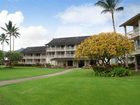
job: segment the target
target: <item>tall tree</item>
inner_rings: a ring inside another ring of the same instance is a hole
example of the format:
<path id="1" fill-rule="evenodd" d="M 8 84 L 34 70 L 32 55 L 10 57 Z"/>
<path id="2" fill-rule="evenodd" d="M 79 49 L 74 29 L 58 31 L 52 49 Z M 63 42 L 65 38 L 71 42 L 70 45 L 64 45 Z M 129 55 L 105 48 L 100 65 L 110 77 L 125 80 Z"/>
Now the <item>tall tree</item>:
<path id="1" fill-rule="evenodd" d="M 121 11 L 125 8 L 121 6 L 119 8 L 119 4 L 121 0 L 100 0 L 96 3 L 94 4 L 103 8 L 103 11 L 100 13 L 111 13 L 112 21 L 114 32 L 116 32 L 115 22 L 115 18 L 114 15 L 115 11 Z"/>
<path id="2" fill-rule="evenodd" d="M 15 42 L 15 38 L 19 37 L 20 33 L 18 32 L 19 28 L 14 26 L 13 26 L 12 30 L 13 34 L 12 33 L 13 39 L 13 52 L 14 50 Z"/>
<path id="3" fill-rule="evenodd" d="M 133 52 L 134 50 L 134 45 L 131 40 L 127 37 L 121 34 L 112 32 L 108 32 L 106 33 L 102 33 L 95 35 L 92 36 L 88 38 L 81 43 L 78 47 L 76 51 L 75 56 L 77 58 L 82 58 L 95 59 L 97 61 L 98 65 L 105 66 L 110 65 L 111 59 L 116 58 L 118 59 L 120 63 L 124 64 L 126 63 L 125 59 L 125 55 L 126 53 L 129 54 Z"/>
<path id="4" fill-rule="evenodd" d="M 5 23 L 6 28 L 1 27 L 3 30 L 6 31 L 6 34 L 8 34 L 10 39 L 10 53 L 13 50 L 11 49 L 12 47 L 11 47 L 12 46 L 12 43 L 11 43 L 11 38 L 13 36 L 15 37 L 15 35 L 19 35 L 19 33 L 17 31 L 18 31 L 18 28 L 16 27 L 16 25 L 13 25 L 12 21 L 9 21 L 8 24 L 7 23 Z M 18 33 L 18 34 L 17 33 Z"/>
<path id="5" fill-rule="evenodd" d="M 3 32 L 0 36 L 0 41 L 2 45 L 2 51 L 4 51 L 4 43 L 5 43 L 9 44 L 9 40 L 5 34 Z"/>

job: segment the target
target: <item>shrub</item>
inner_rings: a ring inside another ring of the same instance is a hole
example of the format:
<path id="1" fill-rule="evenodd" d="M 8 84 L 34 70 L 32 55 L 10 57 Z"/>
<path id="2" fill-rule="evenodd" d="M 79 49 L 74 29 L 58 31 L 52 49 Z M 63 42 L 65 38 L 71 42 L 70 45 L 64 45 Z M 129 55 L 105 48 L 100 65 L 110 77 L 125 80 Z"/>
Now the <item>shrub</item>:
<path id="1" fill-rule="evenodd" d="M 17 63 L 13 65 L 18 66 L 34 66 L 36 65 L 30 64 L 21 64 Z"/>
<path id="2" fill-rule="evenodd" d="M 23 55 L 19 52 L 13 51 L 15 52 L 8 52 L 5 54 L 5 58 L 6 56 L 10 62 L 15 63 L 16 63 L 22 59 Z"/>
<path id="3" fill-rule="evenodd" d="M 13 65 L 16 66 L 23 66 L 36 67 L 45 67 L 45 64 L 37 64 L 39 63 L 35 64 L 21 64 L 17 63 Z"/>
<path id="4" fill-rule="evenodd" d="M 95 76 L 108 76 L 111 70 L 111 69 L 112 68 L 108 67 L 96 66 L 98 67 L 93 67 L 94 73 L 95 71 Z"/>
<path id="5" fill-rule="evenodd" d="M 113 68 L 113 70 L 111 72 L 111 76 L 114 77 L 118 76 L 119 77 L 130 76 L 131 75 L 131 71 L 129 69 L 122 67 L 115 67 L 117 68 Z"/>
<path id="6" fill-rule="evenodd" d="M 113 67 L 115 68 L 109 67 L 93 67 L 94 73 L 95 71 L 95 76 L 108 77 L 119 77 L 130 76 L 131 75 L 131 71 L 129 69 L 122 67 Z"/>
<path id="7" fill-rule="evenodd" d="M 12 68 L 13 65 L 17 63 L 19 63 L 17 62 L 21 60 L 23 56 L 20 52 L 15 51 L 13 52 L 8 52 L 5 54 L 5 58 L 8 60 L 5 60 L 6 67 L 11 68 Z"/>
<path id="8" fill-rule="evenodd" d="M 50 68 L 53 66 L 49 63 L 48 63 L 44 65 L 46 66 L 44 67 Z"/>

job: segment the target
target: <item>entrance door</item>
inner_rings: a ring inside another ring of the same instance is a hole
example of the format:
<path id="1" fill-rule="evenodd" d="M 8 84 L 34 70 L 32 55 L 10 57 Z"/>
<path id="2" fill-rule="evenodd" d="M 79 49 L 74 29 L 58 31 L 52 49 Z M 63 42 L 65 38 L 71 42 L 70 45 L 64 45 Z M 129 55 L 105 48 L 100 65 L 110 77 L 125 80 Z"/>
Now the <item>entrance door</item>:
<path id="1" fill-rule="evenodd" d="M 68 61 L 67 64 L 67 66 L 73 66 L 73 61 Z"/>
<path id="2" fill-rule="evenodd" d="M 140 69 L 140 55 L 136 56 L 137 59 L 138 69 Z"/>
<path id="3" fill-rule="evenodd" d="M 85 64 L 86 63 L 82 60 L 80 60 L 78 65 L 79 67 L 80 68 L 84 66 Z"/>
<path id="4" fill-rule="evenodd" d="M 91 67 L 92 66 L 96 65 L 96 60 L 91 60 L 90 63 Z"/>

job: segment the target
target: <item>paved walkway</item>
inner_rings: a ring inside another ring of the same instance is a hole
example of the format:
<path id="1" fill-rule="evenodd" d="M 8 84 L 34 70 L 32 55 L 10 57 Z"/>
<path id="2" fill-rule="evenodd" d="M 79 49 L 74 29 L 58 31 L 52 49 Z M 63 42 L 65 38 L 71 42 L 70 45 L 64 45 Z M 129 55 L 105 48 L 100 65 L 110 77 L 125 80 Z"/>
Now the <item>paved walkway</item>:
<path id="1" fill-rule="evenodd" d="M 20 83 L 25 81 L 36 80 L 46 78 L 55 76 L 64 74 L 69 72 L 73 70 L 74 69 L 68 69 L 70 70 L 66 70 L 64 71 L 51 74 L 44 75 L 31 77 L 24 78 L 18 79 L 8 80 L 0 81 L 0 88 L 2 86 L 6 86 L 6 85 Z"/>

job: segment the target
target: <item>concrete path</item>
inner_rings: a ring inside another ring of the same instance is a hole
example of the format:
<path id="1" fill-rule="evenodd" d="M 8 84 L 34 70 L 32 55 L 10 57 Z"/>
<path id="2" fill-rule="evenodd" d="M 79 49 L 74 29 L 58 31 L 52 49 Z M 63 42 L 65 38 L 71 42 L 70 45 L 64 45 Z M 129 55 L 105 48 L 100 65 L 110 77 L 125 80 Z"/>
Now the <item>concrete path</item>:
<path id="1" fill-rule="evenodd" d="M 0 81 L 0 88 L 2 86 L 6 86 L 6 85 L 20 83 L 25 81 L 36 80 L 46 78 L 55 76 L 64 74 L 69 72 L 73 70 L 74 69 L 70 69 L 68 70 L 67 70 L 60 72 L 50 74 L 38 76 L 31 77 L 23 78 L 19 79 L 7 80 Z"/>

